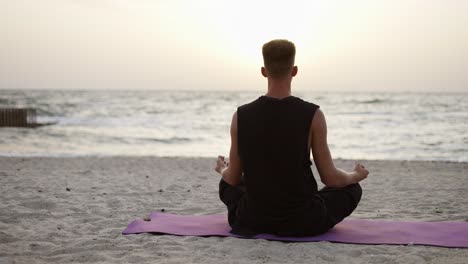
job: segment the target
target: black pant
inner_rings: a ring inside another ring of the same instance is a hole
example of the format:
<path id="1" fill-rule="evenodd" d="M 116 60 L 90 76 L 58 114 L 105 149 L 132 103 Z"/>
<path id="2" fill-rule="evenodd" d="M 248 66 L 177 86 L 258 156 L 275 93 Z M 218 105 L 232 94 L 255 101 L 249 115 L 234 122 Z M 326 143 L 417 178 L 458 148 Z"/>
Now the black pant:
<path id="1" fill-rule="evenodd" d="M 322 200 L 327 213 L 324 220 L 325 224 L 320 228 L 321 230 L 317 233 L 324 233 L 340 222 L 354 211 L 360 201 L 362 194 L 362 190 L 360 185 L 358 183 L 352 184 L 342 188 L 323 187 L 317 194 L 317 198 Z M 236 222 L 236 213 L 239 202 L 245 192 L 242 187 L 234 186 L 226 183 L 222 178 L 219 184 L 219 195 L 222 202 L 227 206 L 228 212 L 228 222 L 233 229 Z"/>

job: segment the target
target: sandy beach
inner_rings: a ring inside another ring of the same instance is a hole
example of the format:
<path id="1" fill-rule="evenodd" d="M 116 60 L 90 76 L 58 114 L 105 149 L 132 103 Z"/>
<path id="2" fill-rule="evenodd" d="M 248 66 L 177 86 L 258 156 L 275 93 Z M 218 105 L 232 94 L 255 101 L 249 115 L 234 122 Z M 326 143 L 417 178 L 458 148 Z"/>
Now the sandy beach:
<path id="1" fill-rule="evenodd" d="M 218 199 L 217 188 L 219 177 L 213 170 L 215 159 L 199 158 L 121 157 L 76 157 L 72 158 L 10 157 L 0 157 L 0 263 L 68 263 L 72 262 L 91 263 L 467 263 L 468 250 L 420 246 L 355 245 L 325 242 L 307 243 L 288 243 L 259 240 L 211 237 L 207 238 L 144 234 L 123 236 L 121 232 L 132 220 L 146 216 L 152 211 L 163 210 L 170 213 L 183 214 L 208 214 L 225 212 L 224 206 Z M 363 161 L 371 173 L 368 179 L 362 183 L 364 193 L 361 203 L 351 217 L 357 218 L 425 221 L 468 221 L 468 163 L 416 161 Z M 347 170 L 352 167 L 354 161 L 336 160 L 336 166 Z"/>

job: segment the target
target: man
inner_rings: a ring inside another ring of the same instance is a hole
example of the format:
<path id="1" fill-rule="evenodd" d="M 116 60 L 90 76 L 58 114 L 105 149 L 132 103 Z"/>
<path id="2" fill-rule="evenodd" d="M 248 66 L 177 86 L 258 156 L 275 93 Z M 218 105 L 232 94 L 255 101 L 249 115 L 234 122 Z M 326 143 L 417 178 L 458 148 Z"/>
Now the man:
<path id="1" fill-rule="evenodd" d="M 233 233 L 248 236 L 260 233 L 270 233 L 282 236 L 306 236 L 324 233 L 353 212 L 360 200 L 362 191 L 358 182 L 366 178 L 369 173 L 363 165 L 356 164 L 353 171 L 348 172 L 335 168 L 327 143 L 327 127 L 324 115 L 318 106 L 291 95 L 291 80 L 299 72 L 295 62 L 295 47 L 292 42 L 285 40 L 273 40 L 263 45 L 262 51 L 264 62 L 261 72 L 268 81 L 268 92 L 251 103 L 239 107 L 232 117 L 231 130 L 231 144 L 229 162 L 219 155 L 215 170 L 221 174 L 219 194 L 221 199 L 228 209 L 228 220 Z M 310 149 L 322 181 L 326 187 L 319 191 L 311 169 Z"/>

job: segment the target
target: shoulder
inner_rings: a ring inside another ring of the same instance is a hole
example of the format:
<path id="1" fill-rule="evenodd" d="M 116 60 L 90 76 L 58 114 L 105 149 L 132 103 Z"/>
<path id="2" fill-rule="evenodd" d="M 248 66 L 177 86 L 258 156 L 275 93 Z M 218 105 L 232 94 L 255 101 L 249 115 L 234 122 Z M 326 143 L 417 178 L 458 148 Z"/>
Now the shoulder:
<path id="1" fill-rule="evenodd" d="M 303 105 L 308 108 L 314 110 L 314 111 L 320 108 L 320 106 L 314 103 L 301 99 L 302 98 L 297 97 L 298 101 Z"/>
<path id="2" fill-rule="evenodd" d="M 242 105 L 237 108 L 237 112 L 235 113 L 241 113 L 249 110 L 258 106 L 260 102 L 260 98 L 262 97 L 257 98 L 257 99 L 250 102 Z"/>
<path id="3" fill-rule="evenodd" d="M 238 122 L 238 118 L 237 111 L 235 111 L 232 117 L 231 122 L 231 134 L 233 131 L 237 131 Z"/>
<path id="4" fill-rule="evenodd" d="M 297 105 L 299 105 L 300 108 L 302 112 L 306 113 L 308 119 L 312 121 L 313 120 L 315 116 L 317 111 L 320 111 L 320 106 L 316 104 L 302 99 L 297 97 L 296 99 Z"/>
<path id="5" fill-rule="evenodd" d="M 316 109 L 311 123 L 312 129 L 316 131 L 318 129 L 322 130 L 323 129 L 325 128 L 326 130 L 326 123 L 325 116 L 322 110 L 320 109 Z"/>

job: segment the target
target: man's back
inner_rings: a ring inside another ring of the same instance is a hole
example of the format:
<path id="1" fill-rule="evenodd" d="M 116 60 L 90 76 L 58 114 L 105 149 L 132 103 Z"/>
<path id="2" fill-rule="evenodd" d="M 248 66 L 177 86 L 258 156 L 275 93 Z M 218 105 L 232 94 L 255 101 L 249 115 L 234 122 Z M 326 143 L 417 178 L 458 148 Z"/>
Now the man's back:
<path id="1" fill-rule="evenodd" d="M 238 122 L 238 148 L 239 156 L 244 168 L 244 182 L 246 189 L 246 194 L 239 205 L 238 212 L 240 225 L 267 232 L 274 232 L 294 234 L 295 227 L 304 232 L 304 225 L 310 226 L 314 218 L 318 219 L 323 216 L 309 214 L 315 207 L 314 203 L 321 202 L 315 200 L 314 196 L 317 191 L 317 186 L 310 167 L 311 163 L 308 142 L 310 125 L 318 105 L 306 102 L 299 98 L 291 96 L 281 99 L 262 96 L 256 100 L 238 108 L 237 114 Z"/>

